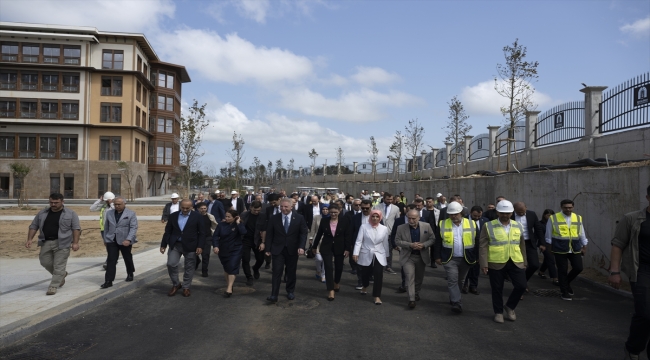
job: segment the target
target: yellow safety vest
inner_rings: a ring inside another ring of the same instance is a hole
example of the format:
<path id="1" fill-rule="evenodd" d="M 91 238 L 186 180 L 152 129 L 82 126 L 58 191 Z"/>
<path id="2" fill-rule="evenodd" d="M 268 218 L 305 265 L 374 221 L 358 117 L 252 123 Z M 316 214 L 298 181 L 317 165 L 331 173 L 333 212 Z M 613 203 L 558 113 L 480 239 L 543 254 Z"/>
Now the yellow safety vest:
<path id="1" fill-rule="evenodd" d="M 104 213 L 107 206 L 108 205 L 104 204 L 101 209 L 100 212 L 100 219 L 99 217 L 100 225 L 100 231 L 104 231 Z"/>
<path id="2" fill-rule="evenodd" d="M 521 235 L 523 231 L 520 224 L 513 220 L 510 221 L 510 229 L 509 233 L 506 233 L 505 229 L 498 218 L 485 224 L 487 227 L 489 238 L 488 261 L 490 263 L 507 263 L 511 258 L 514 263 L 522 263 L 524 260 L 520 247 Z"/>
<path id="3" fill-rule="evenodd" d="M 448 219 L 439 221 L 440 233 L 442 240 L 441 258 L 443 259 L 443 263 L 449 262 L 453 256 L 454 241 L 453 224 L 452 220 L 448 218 Z M 471 260 L 467 256 L 468 251 L 473 251 L 475 247 L 476 226 L 474 221 L 466 218 L 462 218 L 463 237 L 462 238 L 464 251 L 463 256 L 468 263 L 472 264 L 476 263 L 476 256 L 470 256 Z"/>
<path id="4" fill-rule="evenodd" d="M 551 215 L 550 219 L 552 228 L 552 252 L 561 254 L 570 252 L 578 253 L 582 247 L 582 245 L 579 239 L 582 229 L 582 217 L 574 213 L 571 214 L 571 224 L 567 225 L 565 215 L 561 212 Z"/>

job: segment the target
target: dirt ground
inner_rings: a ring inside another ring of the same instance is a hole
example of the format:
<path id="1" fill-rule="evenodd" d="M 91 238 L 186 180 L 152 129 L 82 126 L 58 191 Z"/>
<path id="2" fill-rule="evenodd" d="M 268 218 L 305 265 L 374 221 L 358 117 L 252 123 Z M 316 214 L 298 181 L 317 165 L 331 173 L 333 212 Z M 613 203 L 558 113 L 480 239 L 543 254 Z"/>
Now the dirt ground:
<path id="1" fill-rule="evenodd" d="M 47 205 L 41 205 L 23 208 L 19 208 L 15 206 L 4 206 L 0 207 L 0 216 L 4 215 L 9 216 L 21 216 L 35 215 Z M 137 215 L 142 216 L 162 215 L 164 205 L 158 206 L 130 206 L 127 204 L 128 208 L 136 212 Z M 94 215 L 98 216 L 100 212 L 91 212 L 88 206 L 71 205 L 66 207 L 73 210 L 79 215 Z"/>
<path id="2" fill-rule="evenodd" d="M 28 228 L 30 221 L 0 221 L 0 227 L 2 230 L 0 234 L 0 258 L 37 258 L 39 249 L 36 244 L 37 234 L 31 248 L 27 249 L 24 245 L 26 241 Z M 71 257 L 93 257 L 106 255 L 106 251 L 101 239 L 98 221 L 80 221 L 82 232 L 80 242 L 80 249 L 75 252 L 71 252 Z M 157 221 L 140 221 L 137 236 L 139 241 L 133 245 L 132 252 L 136 253 L 143 250 L 159 247 L 160 241 L 164 232 L 164 225 Z"/>
<path id="3" fill-rule="evenodd" d="M 580 275 L 586 278 L 591 280 L 605 285 L 609 285 L 608 277 L 597 270 L 592 268 L 584 268 Z M 622 281 L 620 289 L 626 291 L 631 292 L 630 283 Z"/>

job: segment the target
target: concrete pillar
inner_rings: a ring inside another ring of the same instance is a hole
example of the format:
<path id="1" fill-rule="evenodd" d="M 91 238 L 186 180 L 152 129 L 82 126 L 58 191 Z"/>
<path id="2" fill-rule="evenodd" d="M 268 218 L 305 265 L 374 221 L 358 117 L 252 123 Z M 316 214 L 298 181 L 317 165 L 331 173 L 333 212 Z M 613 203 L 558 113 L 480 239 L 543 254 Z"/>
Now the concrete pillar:
<path id="1" fill-rule="evenodd" d="M 525 132 L 525 150 L 531 150 L 535 148 L 535 139 L 536 137 L 535 126 L 538 120 L 538 116 L 541 111 L 526 111 Z"/>
<path id="2" fill-rule="evenodd" d="M 447 176 L 450 176 L 451 162 L 452 164 L 451 157 L 451 148 L 453 144 L 454 143 L 449 142 L 445 142 L 446 163 L 446 170 Z"/>
<path id="3" fill-rule="evenodd" d="M 599 122 L 599 113 L 598 115 L 599 105 L 602 100 L 602 93 L 608 86 L 589 86 L 579 90 L 585 94 L 585 113 L 584 117 L 585 123 L 585 137 L 592 137 L 601 135 L 598 128 Z"/>
<path id="4" fill-rule="evenodd" d="M 327 163 L 323 164 L 323 176 L 327 176 L 327 164 L 325 164 Z"/>
<path id="5" fill-rule="evenodd" d="M 496 152 L 498 148 L 498 144 L 496 143 L 496 139 L 498 131 L 500 127 L 498 126 L 488 126 L 489 134 L 489 149 L 490 153 L 489 157 L 492 157 L 496 155 Z"/>
<path id="6" fill-rule="evenodd" d="M 398 161 L 396 158 L 392 158 L 393 166 L 393 177 L 395 181 L 399 181 L 398 174 L 398 165 L 399 167 Z"/>
<path id="7" fill-rule="evenodd" d="M 301 177 L 303 176 L 303 167 L 299 167 L 299 171 L 298 176 Z"/>
<path id="8" fill-rule="evenodd" d="M 470 144 L 473 137 L 474 136 L 467 135 L 465 136 L 464 137 L 464 141 L 465 153 L 463 161 L 465 163 L 469 162 L 470 152 Z"/>
<path id="9" fill-rule="evenodd" d="M 311 165 L 311 171 L 310 175 L 312 179 L 312 183 L 313 181 L 314 173 L 315 167 L 314 169 L 314 165 Z"/>
<path id="10" fill-rule="evenodd" d="M 376 160 L 372 160 L 372 170 L 373 182 L 376 182 L 376 162 L 377 164 Z"/>
<path id="11" fill-rule="evenodd" d="M 431 148 L 432 152 L 432 168 L 435 168 L 436 166 L 436 160 L 439 150 L 439 148 Z"/>

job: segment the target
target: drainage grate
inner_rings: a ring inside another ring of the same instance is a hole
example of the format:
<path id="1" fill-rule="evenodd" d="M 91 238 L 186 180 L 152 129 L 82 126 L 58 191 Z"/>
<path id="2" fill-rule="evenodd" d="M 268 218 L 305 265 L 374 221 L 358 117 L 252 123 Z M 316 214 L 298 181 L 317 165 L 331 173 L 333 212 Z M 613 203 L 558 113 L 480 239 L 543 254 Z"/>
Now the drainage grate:
<path id="1" fill-rule="evenodd" d="M 560 297 L 561 293 L 560 290 L 554 289 L 539 289 L 532 291 L 532 295 L 539 297 Z"/>
<path id="2" fill-rule="evenodd" d="M 0 350 L 0 358 L 6 360 L 48 360 L 71 359 L 78 354 L 87 350 L 96 345 L 92 343 L 73 343 L 69 344 L 49 343 L 29 343 L 10 347 Z"/>

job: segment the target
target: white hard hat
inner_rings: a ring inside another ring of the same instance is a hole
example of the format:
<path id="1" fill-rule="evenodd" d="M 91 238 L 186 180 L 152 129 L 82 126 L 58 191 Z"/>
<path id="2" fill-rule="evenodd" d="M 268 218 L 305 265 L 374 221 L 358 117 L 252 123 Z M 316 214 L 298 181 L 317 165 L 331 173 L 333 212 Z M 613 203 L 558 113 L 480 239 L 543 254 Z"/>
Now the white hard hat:
<path id="1" fill-rule="evenodd" d="M 106 200 L 114 200 L 115 198 L 115 194 L 109 191 L 103 195 L 103 199 Z"/>
<path id="2" fill-rule="evenodd" d="M 442 196 L 442 193 L 437 193 L 436 198 L 438 198 Z"/>
<path id="3" fill-rule="evenodd" d="M 374 197 L 378 197 L 381 195 L 379 193 L 375 192 L 373 192 L 372 195 Z"/>
<path id="4" fill-rule="evenodd" d="M 237 194 L 239 193 L 235 190 L 233 190 L 232 192 L 231 190 L 231 195 L 236 194 Z"/>
<path id="5" fill-rule="evenodd" d="M 462 212 L 463 211 L 463 207 L 460 203 L 453 201 L 455 202 L 451 202 L 447 207 L 447 214 L 457 214 Z"/>
<path id="6" fill-rule="evenodd" d="M 502 213 L 510 213 L 514 212 L 514 208 L 511 202 L 507 200 L 503 200 L 498 203 L 496 207 L 496 211 Z"/>
<path id="7" fill-rule="evenodd" d="M 172 193 L 171 196 L 172 199 L 181 197 L 176 193 Z"/>

